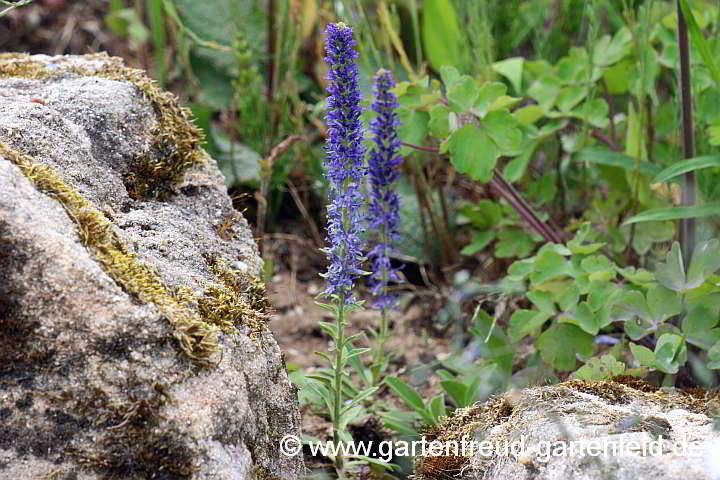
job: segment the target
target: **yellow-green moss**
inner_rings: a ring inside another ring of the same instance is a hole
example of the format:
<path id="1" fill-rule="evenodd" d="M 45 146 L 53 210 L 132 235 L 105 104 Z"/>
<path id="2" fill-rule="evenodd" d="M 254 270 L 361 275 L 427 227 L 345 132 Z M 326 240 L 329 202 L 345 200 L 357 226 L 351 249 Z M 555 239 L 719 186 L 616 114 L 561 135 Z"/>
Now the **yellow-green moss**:
<path id="1" fill-rule="evenodd" d="M 217 282 L 207 286 L 203 297 L 198 300 L 198 305 L 201 315 L 209 322 L 226 331 L 239 324 L 247 325 L 253 333 L 258 333 L 266 328 L 270 306 L 262 282 L 239 271 L 229 268 L 224 260 L 220 258 L 215 258 L 210 263 L 210 269 L 215 276 Z"/>
<path id="2" fill-rule="evenodd" d="M 192 123 L 191 114 L 188 109 L 181 107 L 173 94 L 163 90 L 141 70 L 130 68 L 124 65 L 122 59 L 101 54 L 89 55 L 88 58 L 103 61 L 102 66 L 94 71 L 77 66 L 61 63 L 51 68 L 41 62 L 32 60 L 30 56 L 25 54 L 1 54 L 0 59 L 0 78 L 15 77 L 38 79 L 71 74 L 82 76 L 93 76 L 118 81 L 128 81 L 138 88 L 153 107 L 156 115 L 156 124 L 150 133 L 152 143 L 149 149 L 141 153 L 133 160 L 130 171 L 124 180 L 129 195 L 135 199 L 164 196 L 169 190 L 170 186 L 180 180 L 185 170 L 191 166 L 205 163 L 207 159 L 201 148 L 203 141 L 203 134 L 201 129 Z"/>

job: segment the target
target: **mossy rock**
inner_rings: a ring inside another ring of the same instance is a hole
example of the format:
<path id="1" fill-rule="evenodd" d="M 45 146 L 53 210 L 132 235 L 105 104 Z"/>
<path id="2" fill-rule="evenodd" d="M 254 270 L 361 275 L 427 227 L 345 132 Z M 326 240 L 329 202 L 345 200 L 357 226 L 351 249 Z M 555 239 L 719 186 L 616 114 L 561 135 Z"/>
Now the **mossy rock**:
<path id="1" fill-rule="evenodd" d="M 26 479 L 49 478 L 252 478 L 257 470 L 282 478 L 298 478 L 303 471 L 302 460 L 280 456 L 278 440 L 286 433 L 298 433 L 299 413 L 278 346 L 266 326 L 270 307 L 258 276 L 263 266 L 247 222 L 233 209 L 215 162 L 202 149 L 202 136 L 172 95 L 157 88 L 142 72 L 125 67 L 120 59 L 101 55 L 52 57 L 4 54 L 0 56 L 0 227 L 0 334 L 5 340 L 0 348 L 0 478 Z"/>
<path id="2" fill-rule="evenodd" d="M 425 432 L 427 441 L 435 440 L 449 449 L 440 455 L 428 455 L 417 459 L 416 475 L 419 480 L 442 480 L 450 478 L 491 480 L 495 479 L 558 480 L 568 478 L 583 480 L 611 478 L 619 480 L 667 480 L 691 478 L 699 480 L 713 480 L 720 474 L 710 466 L 720 444 L 720 434 L 714 427 L 720 401 L 720 395 L 715 391 L 661 389 L 634 378 L 618 378 L 612 381 L 594 382 L 574 380 L 554 385 L 511 391 L 457 411 L 440 425 Z"/>

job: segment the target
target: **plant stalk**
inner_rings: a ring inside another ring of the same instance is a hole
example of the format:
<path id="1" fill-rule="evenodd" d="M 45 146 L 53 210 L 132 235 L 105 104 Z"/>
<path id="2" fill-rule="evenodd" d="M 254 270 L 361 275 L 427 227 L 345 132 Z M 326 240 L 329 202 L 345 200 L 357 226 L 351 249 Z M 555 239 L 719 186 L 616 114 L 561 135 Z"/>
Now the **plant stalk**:
<path id="1" fill-rule="evenodd" d="M 344 342 L 345 344 L 344 331 L 345 321 L 344 316 L 345 298 L 342 294 L 338 301 L 338 308 L 336 320 L 336 334 L 335 342 L 334 389 L 333 416 L 332 420 L 333 424 L 333 439 L 335 446 L 339 446 L 341 441 L 340 432 L 340 414 L 343 403 L 342 393 L 344 358 Z M 335 459 L 335 467 L 339 478 L 344 478 L 343 474 L 344 460 L 342 456 L 341 449 L 338 449 Z"/>
<path id="2" fill-rule="evenodd" d="M 690 78 L 690 62 L 688 32 L 688 27 L 679 0 L 676 0 L 676 7 L 678 27 L 678 41 L 680 61 L 680 82 L 682 109 L 683 141 L 684 156 L 686 159 L 694 157 L 694 135 L 692 119 L 692 98 Z M 692 217 L 681 220 L 680 237 L 684 260 L 687 268 L 695 241 L 695 221 Z M 695 174 L 693 170 L 684 174 L 685 186 L 682 192 L 682 206 L 691 206 L 695 204 Z"/>

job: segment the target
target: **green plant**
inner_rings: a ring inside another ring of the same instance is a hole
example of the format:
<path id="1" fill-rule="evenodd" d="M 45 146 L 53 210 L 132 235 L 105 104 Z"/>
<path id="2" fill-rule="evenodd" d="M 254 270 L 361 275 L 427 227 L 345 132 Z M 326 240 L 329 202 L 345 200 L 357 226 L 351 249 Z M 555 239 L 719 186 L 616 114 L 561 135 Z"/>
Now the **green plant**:
<path id="1" fill-rule="evenodd" d="M 397 432 L 406 434 L 417 435 L 417 431 L 418 421 L 425 425 L 432 426 L 438 425 L 442 417 L 447 414 L 443 395 L 437 395 L 428 400 L 423 400 L 422 396 L 414 389 L 398 378 L 391 376 L 387 376 L 384 381 L 409 407 L 413 409 L 410 415 L 400 412 L 392 411 L 384 416 L 385 424 Z"/>
<path id="2" fill-rule="evenodd" d="M 650 347 L 635 343 L 629 344 L 633 355 L 640 365 L 656 369 L 666 374 L 676 374 L 688 359 L 688 346 L 692 345 L 707 353 L 707 369 L 720 369 L 720 330 L 717 326 L 720 319 L 720 290 L 715 273 L 720 269 L 720 242 L 714 239 L 697 244 L 686 271 L 679 243 L 675 242 L 665 261 L 657 265 L 650 283 L 645 283 L 623 293 L 615 307 L 614 318 L 624 322 L 625 333 L 635 342 L 651 337 Z"/>

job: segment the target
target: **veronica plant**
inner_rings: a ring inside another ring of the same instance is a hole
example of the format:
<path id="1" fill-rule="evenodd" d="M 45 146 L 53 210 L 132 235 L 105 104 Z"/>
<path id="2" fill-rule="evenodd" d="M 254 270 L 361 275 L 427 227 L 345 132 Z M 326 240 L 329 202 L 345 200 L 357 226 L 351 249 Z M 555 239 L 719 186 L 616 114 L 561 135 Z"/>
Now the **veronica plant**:
<path id="1" fill-rule="evenodd" d="M 385 343 L 389 336 L 389 313 L 396 303 L 396 295 L 389 292 L 387 283 L 400 281 L 398 269 L 392 266 L 390 256 L 394 244 L 400 237 L 398 230 L 399 220 L 399 196 L 394 188 L 399 174 L 399 166 L 402 162 L 402 157 L 399 153 L 401 143 L 397 135 L 397 127 L 400 123 L 395 112 L 398 105 L 396 95 L 390 90 L 395 85 L 391 72 L 381 69 L 374 78 L 374 100 L 372 106 L 377 115 L 371 122 L 374 143 L 369 162 L 369 178 L 371 193 L 368 224 L 370 228 L 376 235 L 376 242 L 368 255 L 372 263 L 372 272 L 370 278 L 370 284 L 374 298 L 373 306 L 381 311 L 381 324 L 376 336 L 374 350 L 373 381 L 377 384 L 387 364 L 385 350 Z"/>
<path id="2" fill-rule="evenodd" d="M 371 350 L 367 348 L 354 348 L 352 344 L 357 335 L 346 336 L 347 315 L 363 306 L 356 298 L 351 290 L 358 277 L 366 273 L 361 268 L 363 258 L 361 237 L 365 226 L 363 187 L 366 171 L 364 163 L 363 130 L 361 119 L 361 96 L 357 83 L 356 51 L 351 28 L 342 23 L 328 25 L 325 38 L 326 60 L 329 66 L 329 91 L 327 120 L 328 138 L 326 151 L 325 174 L 329 184 L 330 203 L 327 208 L 327 238 L 329 246 L 324 249 L 330 264 L 325 274 L 326 288 L 322 294 L 328 302 L 319 305 L 332 312 L 335 318 L 335 323 L 320 322 L 321 328 L 329 334 L 335 344 L 330 355 L 319 352 L 330 363 L 331 368 L 310 377 L 316 381 L 307 384 L 324 399 L 333 425 L 333 441 L 338 445 L 352 440 L 346 426 L 363 411 L 362 402 L 378 388 L 370 387 L 347 398 L 349 380 L 346 367 L 349 360 Z M 352 462 L 346 462 L 340 450 L 333 460 L 339 477 L 344 479 L 344 471 Z M 361 461 L 375 463 L 372 458 L 354 457 Z"/>

